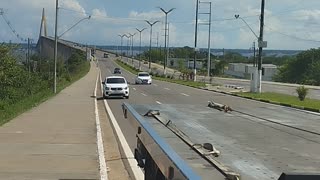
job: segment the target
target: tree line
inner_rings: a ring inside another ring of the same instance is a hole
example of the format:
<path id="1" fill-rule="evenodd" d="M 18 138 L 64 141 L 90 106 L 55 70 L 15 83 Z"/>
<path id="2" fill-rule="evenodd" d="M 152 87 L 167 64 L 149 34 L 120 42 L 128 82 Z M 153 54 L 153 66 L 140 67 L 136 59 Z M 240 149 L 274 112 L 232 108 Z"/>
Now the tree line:
<path id="1" fill-rule="evenodd" d="M 294 56 L 283 56 L 279 57 L 275 55 L 271 56 L 267 56 L 263 55 L 263 64 L 273 64 L 278 66 L 278 73 L 274 76 L 274 80 L 280 82 L 296 83 L 303 84 L 316 85 L 320 85 L 320 49 L 312 49 L 303 51 L 298 54 Z M 253 64 L 254 60 L 254 57 L 244 57 L 239 53 L 230 51 L 226 51 L 224 55 L 216 56 L 211 53 L 211 66 L 212 68 L 210 72 L 212 76 L 224 76 L 224 71 L 229 63 L 242 63 Z M 186 59 L 193 59 L 194 55 L 194 50 L 190 47 L 186 46 L 179 48 L 174 48 L 170 49 L 169 56 L 171 58 L 175 58 L 182 59 L 178 63 L 178 70 L 187 73 L 191 73 L 192 71 L 183 66 L 183 61 Z M 165 53 L 164 49 L 153 49 L 149 52 L 148 50 L 137 56 L 141 56 L 143 60 L 148 60 L 150 54 L 151 56 L 151 61 L 156 63 L 163 64 Z M 207 65 L 207 58 L 208 56 L 207 51 L 201 51 L 197 53 L 197 60 L 203 62 L 204 68 L 198 71 L 200 75 L 205 75 L 207 71 L 206 69 Z"/>

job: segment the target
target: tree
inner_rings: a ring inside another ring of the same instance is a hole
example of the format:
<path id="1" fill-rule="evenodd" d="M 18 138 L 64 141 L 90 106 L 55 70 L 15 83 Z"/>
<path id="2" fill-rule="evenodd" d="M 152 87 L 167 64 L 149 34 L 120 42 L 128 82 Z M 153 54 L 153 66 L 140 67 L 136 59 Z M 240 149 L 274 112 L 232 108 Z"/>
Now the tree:
<path id="1" fill-rule="evenodd" d="M 295 59 L 289 61 L 285 64 L 279 68 L 279 71 L 274 78 L 275 81 L 284 82 L 315 85 L 320 85 L 320 53 L 320 49 L 309 49 L 311 50 L 304 51 L 298 54 Z"/>

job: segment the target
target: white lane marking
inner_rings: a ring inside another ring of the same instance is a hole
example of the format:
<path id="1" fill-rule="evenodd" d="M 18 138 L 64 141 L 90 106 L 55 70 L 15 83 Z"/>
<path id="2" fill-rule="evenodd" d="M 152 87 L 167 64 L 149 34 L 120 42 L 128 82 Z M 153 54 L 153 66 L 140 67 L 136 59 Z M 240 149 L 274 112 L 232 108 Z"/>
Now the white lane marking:
<path id="1" fill-rule="evenodd" d="M 136 88 L 133 88 L 133 90 L 136 90 Z"/>
<path id="2" fill-rule="evenodd" d="M 179 93 L 182 95 L 186 96 L 190 96 L 190 95 L 183 93 Z"/>
<path id="3" fill-rule="evenodd" d="M 107 71 L 111 74 L 112 74 L 110 70 L 111 69 L 107 69 Z"/>
<path id="4" fill-rule="evenodd" d="M 155 102 L 158 104 L 163 104 L 161 102 L 157 101 Z"/>
<path id="5" fill-rule="evenodd" d="M 136 161 L 132 152 L 122 132 L 120 127 L 111 110 L 111 109 L 106 100 L 104 100 L 104 104 L 107 111 L 109 117 L 116 132 L 120 142 L 122 148 L 132 171 L 135 179 L 144 179 L 144 174 L 141 169 L 137 166 L 137 161 Z M 100 82 L 101 80 L 101 72 L 100 74 Z M 103 92 L 103 90 L 101 87 L 101 91 Z"/>
<path id="6" fill-rule="evenodd" d="M 98 109 L 97 105 L 98 106 L 96 97 L 97 93 L 97 84 L 99 80 L 99 77 L 100 71 L 97 75 L 95 88 L 94 91 L 94 97 L 95 111 L 96 127 L 97 147 L 99 160 L 100 178 L 102 180 L 108 180 L 107 168 L 104 153 L 104 149 L 102 137 L 100 122 Z"/>
<path id="7" fill-rule="evenodd" d="M 165 88 L 163 89 L 170 90 L 169 88 Z"/>
<path id="8" fill-rule="evenodd" d="M 159 86 L 157 84 L 153 84 L 155 86 Z"/>
<path id="9" fill-rule="evenodd" d="M 140 93 L 144 96 L 148 96 L 146 94 L 142 93 Z"/>

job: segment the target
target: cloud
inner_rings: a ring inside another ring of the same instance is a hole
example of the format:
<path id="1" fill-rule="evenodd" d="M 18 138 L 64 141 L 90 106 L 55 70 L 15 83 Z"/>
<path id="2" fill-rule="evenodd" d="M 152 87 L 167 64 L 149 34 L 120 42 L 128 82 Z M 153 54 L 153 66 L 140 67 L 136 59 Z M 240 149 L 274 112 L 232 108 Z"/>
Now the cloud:
<path id="1" fill-rule="evenodd" d="M 75 11 L 80 12 L 84 15 L 86 14 L 86 11 L 85 10 L 80 4 L 77 0 L 64 0 L 60 2 L 60 7 L 66 8 L 66 9 Z"/>
<path id="2" fill-rule="evenodd" d="M 143 20 L 158 20 L 164 17 L 164 13 L 160 11 L 156 11 L 142 12 L 140 13 L 136 11 L 131 11 L 129 14 L 129 18 L 131 18 Z"/>

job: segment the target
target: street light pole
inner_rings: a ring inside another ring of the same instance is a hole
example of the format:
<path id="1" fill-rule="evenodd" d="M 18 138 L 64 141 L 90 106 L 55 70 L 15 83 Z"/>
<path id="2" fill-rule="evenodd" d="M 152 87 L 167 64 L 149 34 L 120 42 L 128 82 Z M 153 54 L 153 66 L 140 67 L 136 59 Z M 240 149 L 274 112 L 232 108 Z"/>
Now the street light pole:
<path id="1" fill-rule="evenodd" d="M 54 45 L 55 43 L 54 48 L 54 86 L 53 90 L 55 94 L 57 92 L 56 87 L 57 89 L 56 85 L 57 87 L 57 78 L 56 80 L 57 76 L 57 44 L 58 38 L 57 34 L 58 18 L 58 0 L 56 0 L 56 10 L 55 25 L 55 38 Z"/>
<path id="2" fill-rule="evenodd" d="M 149 53 L 149 70 L 151 73 L 151 51 L 152 37 L 152 29 L 153 25 L 154 25 L 158 22 L 160 21 L 155 21 L 152 23 L 146 20 L 146 21 L 150 26 L 151 27 L 150 30 L 150 38 Z"/>
<path id="3" fill-rule="evenodd" d="M 127 39 L 127 55 L 126 53 L 127 57 L 127 64 L 128 62 L 129 48 L 129 38 L 131 37 L 125 34 L 125 36 Z"/>
<path id="4" fill-rule="evenodd" d="M 196 81 L 196 65 L 197 49 L 197 39 L 198 23 L 198 14 L 199 4 L 199 0 L 196 0 L 196 15 L 195 30 L 195 35 L 194 50 L 194 62 L 193 66 L 194 72 L 194 81 Z"/>
<path id="5" fill-rule="evenodd" d="M 167 11 L 166 12 L 163 8 L 159 7 L 159 8 L 165 15 L 165 49 L 164 64 L 164 76 L 166 73 L 166 65 L 168 57 L 167 42 L 167 35 L 168 27 L 167 18 L 168 14 L 174 10 L 176 8 L 173 8 Z"/>
<path id="6" fill-rule="evenodd" d="M 261 92 L 261 88 L 262 70 L 262 55 L 263 47 L 265 47 L 267 46 L 266 42 L 263 41 L 263 37 L 264 21 L 264 14 L 265 0 L 262 0 L 261 6 L 260 25 L 260 34 L 259 38 L 256 34 L 248 24 L 245 20 L 238 15 L 234 15 L 237 20 L 238 18 L 242 20 L 247 26 L 255 36 L 258 40 L 258 45 L 259 49 L 258 54 L 258 72 L 255 71 L 255 74 L 257 74 L 257 78 L 254 74 L 254 78 L 252 79 L 256 79 L 258 80 L 254 82 L 258 82 L 257 83 L 255 87 L 255 83 L 252 83 L 254 92 L 262 93 Z"/>
<path id="7" fill-rule="evenodd" d="M 129 34 L 131 38 L 131 54 L 132 64 L 134 68 L 133 55 L 133 39 L 136 34 L 136 33 L 133 34 L 129 33 Z"/>
<path id="8" fill-rule="evenodd" d="M 141 70 L 141 33 L 147 28 L 140 29 L 136 28 L 136 29 L 140 34 L 140 38 L 139 51 L 140 54 L 139 59 L 139 70 Z"/>
<path id="9" fill-rule="evenodd" d="M 123 51 L 122 53 L 123 45 L 123 37 L 126 35 L 118 35 L 121 39 L 121 48 L 120 46 L 121 50 L 121 54 L 120 57 L 122 60 L 122 55 Z"/>
<path id="10" fill-rule="evenodd" d="M 68 29 L 59 36 L 58 37 L 58 38 L 62 37 L 62 36 L 73 28 L 81 22 L 87 19 L 89 20 L 91 17 L 92 16 L 87 16 L 89 17 L 86 17 L 80 20 Z"/>

